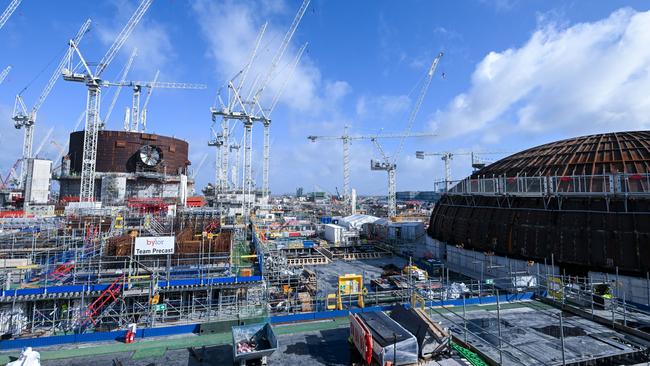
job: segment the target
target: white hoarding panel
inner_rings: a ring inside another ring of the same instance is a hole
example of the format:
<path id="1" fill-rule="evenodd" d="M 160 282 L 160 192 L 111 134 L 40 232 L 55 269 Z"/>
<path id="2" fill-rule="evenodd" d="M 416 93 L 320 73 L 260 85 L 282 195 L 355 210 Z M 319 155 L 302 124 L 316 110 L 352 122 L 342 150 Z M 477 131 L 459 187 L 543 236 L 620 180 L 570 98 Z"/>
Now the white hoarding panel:
<path id="1" fill-rule="evenodd" d="M 173 254 L 175 246 L 175 236 L 164 236 L 162 237 L 137 237 L 135 240 L 134 255 L 160 255 Z"/>
<path id="2" fill-rule="evenodd" d="M 25 202 L 37 204 L 47 204 L 49 199 L 50 184 L 51 178 L 51 169 L 52 161 L 48 160 L 30 158 L 27 161 L 26 168 L 27 170 L 25 186 Z"/>

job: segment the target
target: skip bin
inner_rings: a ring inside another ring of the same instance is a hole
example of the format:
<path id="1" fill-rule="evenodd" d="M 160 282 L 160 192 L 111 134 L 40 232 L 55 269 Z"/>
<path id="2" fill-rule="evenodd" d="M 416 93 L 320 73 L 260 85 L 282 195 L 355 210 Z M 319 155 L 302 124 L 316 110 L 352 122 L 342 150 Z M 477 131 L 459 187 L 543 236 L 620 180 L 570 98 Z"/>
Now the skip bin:
<path id="1" fill-rule="evenodd" d="M 241 366 L 245 365 L 248 360 L 261 360 L 262 365 L 267 365 L 267 357 L 273 353 L 278 347 L 277 339 L 269 322 L 239 326 L 232 326 L 233 348 L 233 361 Z"/>

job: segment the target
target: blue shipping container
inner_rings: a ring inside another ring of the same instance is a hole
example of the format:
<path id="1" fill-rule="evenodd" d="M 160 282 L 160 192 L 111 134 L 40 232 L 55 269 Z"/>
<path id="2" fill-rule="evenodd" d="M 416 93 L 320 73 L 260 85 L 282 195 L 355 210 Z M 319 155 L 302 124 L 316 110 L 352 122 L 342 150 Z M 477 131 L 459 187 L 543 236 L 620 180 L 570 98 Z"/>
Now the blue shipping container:
<path id="1" fill-rule="evenodd" d="M 313 242 L 315 241 L 309 240 L 304 240 L 303 242 L 304 248 L 313 248 L 315 243 Z"/>
<path id="2" fill-rule="evenodd" d="M 321 217 L 320 220 L 322 224 L 331 224 L 332 222 L 332 218 L 330 217 Z"/>

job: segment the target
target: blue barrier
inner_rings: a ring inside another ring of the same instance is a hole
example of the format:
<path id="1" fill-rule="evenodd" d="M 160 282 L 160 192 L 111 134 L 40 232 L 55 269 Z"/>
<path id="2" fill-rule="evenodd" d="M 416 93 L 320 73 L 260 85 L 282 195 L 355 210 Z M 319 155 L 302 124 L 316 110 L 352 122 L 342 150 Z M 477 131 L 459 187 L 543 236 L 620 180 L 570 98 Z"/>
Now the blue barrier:
<path id="1" fill-rule="evenodd" d="M 200 326 L 199 324 L 191 324 L 189 325 L 183 325 L 166 327 L 152 328 L 145 328 L 141 330 L 143 332 L 138 331 L 138 337 L 141 338 L 160 336 L 174 335 L 178 334 L 197 333 L 199 332 Z"/>
<path id="2" fill-rule="evenodd" d="M 109 287 L 109 285 L 62 285 L 60 286 L 52 286 L 33 288 L 6 290 L 0 291 L 0 296 L 7 297 L 16 296 L 37 295 L 49 293 L 85 292 L 99 291 L 103 291 Z M 261 276 L 251 276 L 249 277 L 231 277 L 200 279 L 187 279 L 181 280 L 159 281 L 158 287 L 183 286 L 218 284 L 255 282 L 263 280 Z"/>
<path id="3" fill-rule="evenodd" d="M 64 344 L 106 341 L 112 340 L 123 341 L 126 331 L 101 332 L 43 337 L 20 339 L 0 340 L 0 350 L 19 349 L 25 347 L 44 347 Z M 350 313 L 356 313 L 376 311 L 390 311 L 394 305 L 387 306 L 376 306 L 346 310 L 337 310 L 274 316 L 270 317 L 270 323 L 286 323 L 326 319 L 346 316 Z M 142 338 L 193 333 L 198 333 L 201 323 L 193 323 L 195 324 L 139 329 L 136 334 L 136 338 Z M 515 294 L 505 294 L 499 296 L 499 302 L 506 302 L 528 300 L 534 297 L 533 291 Z M 490 304 L 496 304 L 497 296 L 487 296 L 489 297 L 465 299 L 465 305 Z M 462 306 L 463 299 L 436 301 L 427 302 L 427 306 Z"/>

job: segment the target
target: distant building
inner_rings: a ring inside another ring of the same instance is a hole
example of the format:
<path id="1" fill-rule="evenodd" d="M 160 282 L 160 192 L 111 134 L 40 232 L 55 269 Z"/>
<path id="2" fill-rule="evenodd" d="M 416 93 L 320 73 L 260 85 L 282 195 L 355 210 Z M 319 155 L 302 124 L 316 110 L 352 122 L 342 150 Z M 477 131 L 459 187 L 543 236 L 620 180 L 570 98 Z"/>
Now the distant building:
<path id="1" fill-rule="evenodd" d="M 123 205 L 127 203 L 137 205 L 157 205 L 159 201 L 168 204 L 185 204 L 188 192 L 193 190 L 194 181 L 189 175 L 189 143 L 173 137 L 140 132 L 100 130 L 97 136 L 96 146 L 97 152 L 94 178 L 95 182 L 93 193 L 96 201 L 106 205 Z M 80 191 L 84 144 L 84 131 L 76 131 L 69 134 L 69 147 L 67 155 L 63 160 L 60 174 L 56 178 L 59 183 L 60 191 L 59 196 L 74 201 L 78 196 Z"/>
<path id="2" fill-rule="evenodd" d="M 431 202 L 437 202 L 440 198 L 440 193 L 433 191 L 402 191 L 400 192 L 396 192 L 396 199 L 399 201 L 409 201 L 413 200 Z"/>
<path id="3" fill-rule="evenodd" d="M 402 201 L 414 200 L 417 195 L 420 192 L 416 191 L 404 191 L 400 192 L 396 192 L 396 199 Z"/>
<path id="4" fill-rule="evenodd" d="M 304 192 L 304 191 L 303 187 L 299 187 L 298 189 L 297 187 L 296 193 L 296 197 L 298 197 L 298 198 L 303 196 Z"/>
<path id="5" fill-rule="evenodd" d="M 325 192 L 311 192 L 309 195 L 309 197 L 310 201 L 317 202 L 322 202 L 328 199 L 328 194 Z"/>

